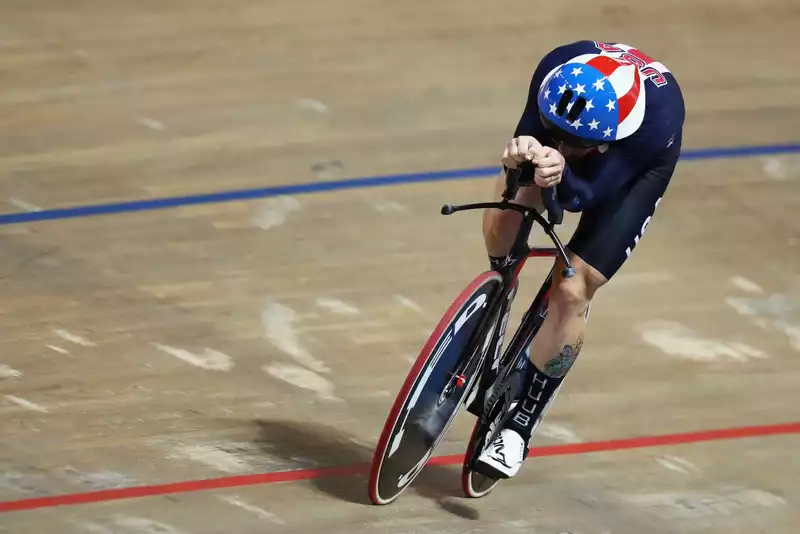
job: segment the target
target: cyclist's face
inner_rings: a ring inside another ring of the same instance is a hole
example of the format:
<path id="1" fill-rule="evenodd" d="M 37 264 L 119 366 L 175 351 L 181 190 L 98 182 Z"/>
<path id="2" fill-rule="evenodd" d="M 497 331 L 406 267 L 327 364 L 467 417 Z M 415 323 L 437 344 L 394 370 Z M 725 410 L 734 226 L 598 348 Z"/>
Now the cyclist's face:
<path id="1" fill-rule="evenodd" d="M 575 147 L 567 145 L 560 141 L 558 144 L 557 150 L 567 159 L 577 158 L 578 159 L 583 157 L 595 150 L 595 147 L 582 148 L 580 147 Z"/>

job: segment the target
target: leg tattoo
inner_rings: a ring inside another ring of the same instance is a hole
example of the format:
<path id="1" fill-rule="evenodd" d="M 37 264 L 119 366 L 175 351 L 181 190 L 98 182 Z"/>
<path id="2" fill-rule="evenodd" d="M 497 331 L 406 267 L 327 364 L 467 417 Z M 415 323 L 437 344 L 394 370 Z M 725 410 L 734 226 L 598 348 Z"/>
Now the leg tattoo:
<path id="1" fill-rule="evenodd" d="M 581 350 L 583 343 L 582 337 L 579 337 L 575 344 L 571 345 L 565 345 L 557 356 L 547 362 L 544 369 L 544 373 L 554 378 L 563 378 L 567 373 L 573 364 Z"/>

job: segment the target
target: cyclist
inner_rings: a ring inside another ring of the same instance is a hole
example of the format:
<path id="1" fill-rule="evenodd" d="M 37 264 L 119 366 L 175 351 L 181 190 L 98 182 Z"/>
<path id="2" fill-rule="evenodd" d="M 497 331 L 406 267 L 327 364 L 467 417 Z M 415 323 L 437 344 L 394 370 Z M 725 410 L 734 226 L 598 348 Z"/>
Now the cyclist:
<path id="1" fill-rule="evenodd" d="M 525 107 L 512 139 L 507 143 L 501 159 L 505 169 L 515 169 L 523 163 L 520 182 L 533 185 L 520 188 L 514 201 L 544 212 L 540 188 L 556 187 L 557 199 L 565 210 L 581 214 L 577 227 L 566 247 L 576 274 L 564 279 L 560 259 L 555 266 L 546 319 L 530 346 L 528 365 L 517 372 L 518 400 L 501 432 L 480 454 L 477 470 L 499 479 L 516 476 L 526 456 L 531 435 L 583 347 L 589 305 L 596 291 L 613 277 L 641 239 L 666 190 L 679 159 L 685 110 L 682 92 L 673 74 L 663 65 L 633 47 L 616 43 L 577 41 L 554 49 L 544 56 L 533 74 Z M 489 209 L 484 213 L 483 234 L 492 269 L 507 269 L 507 258 L 522 217 L 518 212 Z M 495 183 L 495 196 L 498 202 L 505 187 L 505 176 L 502 172 Z"/>

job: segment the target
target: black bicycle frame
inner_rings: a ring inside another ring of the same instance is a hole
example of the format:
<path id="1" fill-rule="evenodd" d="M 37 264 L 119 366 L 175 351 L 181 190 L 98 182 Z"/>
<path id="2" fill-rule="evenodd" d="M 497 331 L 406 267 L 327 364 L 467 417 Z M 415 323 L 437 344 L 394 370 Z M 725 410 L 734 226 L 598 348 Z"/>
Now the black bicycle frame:
<path id="1" fill-rule="evenodd" d="M 528 256 L 532 250 L 527 243 L 534 223 L 539 225 L 554 244 L 557 255 L 564 263 L 563 277 L 569 278 L 574 275 L 574 270 L 563 246 L 553 227 L 561 223 L 563 219 L 563 208 L 558 204 L 555 188 L 541 188 L 543 202 L 548 213 L 547 221 L 534 209 L 512 202 L 520 188 L 530 184 L 520 184 L 521 168 L 515 169 L 505 169 L 506 185 L 500 202 L 488 202 L 474 203 L 455 206 L 451 205 L 444 205 L 441 209 L 441 214 L 448 215 L 461 211 L 480 209 L 493 209 L 517 211 L 523 215 L 523 219 L 512 246 L 511 250 L 507 256 L 502 268 L 505 285 L 510 286 L 516 276 L 518 267 Z M 510 274 L 514 275 L 508 280 Z"/>
<path id="2" fill-rule="evenodd" d="M 494 321 L 497 326 L 490 344 L 486 349 L 486 355 L 495 355 L 501 336 L 497 333 L 504 326 L 500 323 L 511 305 L 508 296 L 525 261 L 532 256 L 548 256 L 559 257 L 564 265 L 562 274 L 566 279 L 574 276 L 574 269 L 559 238 L 554 230 L 554 226 L 561 223 L 563 216 L 563 210 L 558 204 L 555 197 L 555 191 L 551 188 L 542 188 L 543 201 L 548 213 L 549 221 L 544 219 L 535 209 L 511 202 L 515 198 L 519 188 L 526 185 L 519 182 L 521 169 L 506 169 L 506 186 L 500 202 L 489 202 L 475 203 L 456 206 L 444 205 L 441 209 L 442 215 L 449 215 L 461 211 L 484 209 L 514 210 L 522 214 L 523 219 L 510 251 L 499 271 L 503 279 L 503 290 L 497 293 L 490 303 L 488 312 L 475 332 L 469 346 L 473 347 L 473 353 L 464 361 L 464 370 L 470 366 L 477 351 L 481 349 L 478 342 L 485 337 L 486 330 Z M 499 361 L 504 361 L 507 354 L 518 351 L 531 341 L 545 316 L 532 317 L 542 306 L 548 294 L 553 275 L 552 270 L 524 315 L 520 326 Z M 534 223 L 540 225 L 553 243 L 554 248 L 530 247 L 528 241 Z M 479 394 L 487 391 L 497 378 L 491 370 L 490 358 L 486 358 L 482 363 L 483 368 L 480 373 Z"/>

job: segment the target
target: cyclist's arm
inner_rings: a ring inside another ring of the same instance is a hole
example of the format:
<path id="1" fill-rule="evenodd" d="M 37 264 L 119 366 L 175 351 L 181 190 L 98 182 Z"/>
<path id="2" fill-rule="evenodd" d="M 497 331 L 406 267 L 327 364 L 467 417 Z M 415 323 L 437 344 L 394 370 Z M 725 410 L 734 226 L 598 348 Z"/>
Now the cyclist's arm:
<path id="1" fill-rule="evenodd" d="M 567 165 L 564 169 L 561 181 L 557 188 L 559 201 L 567 211 L 579 212 L 598 204 L 615 192 L 629 184 L 631 180 L 635 178 L 641 166 L 638 158 L 630 156 L 625 150 L 616 150 L 612 148 L 602 156 L 592 180 L 578 174 Z"/>
<path id="2" fill-rule="evenodd" d="M 681 144 L 681 132 L 684 116 L 682 102 L 674 102 L 668 99 L 660 101 L 653 109 L 649 110 L 644 122 L 637 132 L 631 136 L 610 146 L 606 152 L 600 156 L 592 171 L 592 176 L 581 176 L 568 166 L 565 167 L 561 182 L 558 187 L 559 199 L 566 210 L 577 212 L 598 204 L 620 189 L 628 185 L 650 162 L 671 152 L 679 153 Z"/>

